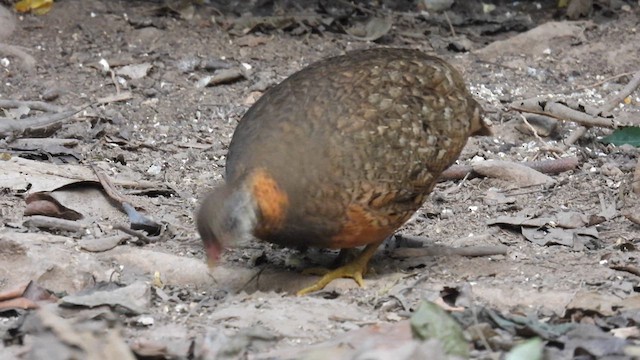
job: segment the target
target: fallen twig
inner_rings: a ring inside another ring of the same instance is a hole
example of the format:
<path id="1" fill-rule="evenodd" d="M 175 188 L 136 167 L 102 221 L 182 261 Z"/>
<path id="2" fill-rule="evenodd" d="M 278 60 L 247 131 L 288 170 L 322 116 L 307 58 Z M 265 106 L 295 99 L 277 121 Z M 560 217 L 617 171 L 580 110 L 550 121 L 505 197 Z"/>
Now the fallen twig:
<path id="1" fill-rule="evenodd" d="M 144 230 L 148 233 L 154 235 L 161 234 L 162 226 L 139 212 L 135 208 L 117 189 L 110 180 L 106 174 L 105 174 L 92 164 L 91 167 L 103 188 L 108 198 L 117 205 L 120 210 L 126 213 L 131 223 L 131 230 L 123 230 L 127 227 L 119 227 L 118 229 L 137 237 L 148 243 L 153 242 L 153 240 L 133 230 Z"/>
<path id="2" fill-rule="evenodd" d="M 636 72 L 634 77 L 620 92 L 609 97 L 601 107 L 594 111 L 590 111 L 590 109 L 586 109 L 587 112 L 593 115 L 606 113 L 612 110 L 638 87 L 640 80 L 640 71 Z M 564 144 L 565 149 L 572 145 L 587 132 L 587 127 L 583 126 L 580 126 L 574 130 L 566 140 Z M 633 74 L 633 72 L 622 74 L 627 75 Z"/>
<path id="3" fill-rule="evenodd" d="M 563 146 L 565 150 L 569 148 L 571 146 L 583 136 L 587 133 L 587 128 L 583 126 L 579 126 L 578 128 L 574 129 L 571 133 L 563 142 Z"/>
<path id="4" fill-rule="evenodd" d="M 523 122 L 526 126 L 531 132 L 534 136 L 540 143 L 544 143 L 544 141 L 543 141 L 538 133 L 539 132 L 535 129 L 524 115 L 520 114 L 521 118 Z"/>
<path id="5" fill-rule="evenodd" d="M 125 101 L 129 100 L 133 97 L 131 92 L 130 91 L 126 91 L 124 92 L 118 93 L 114 95 L 111 95 L 97 99 L 97 103 L 101 104 L 105 104 L 115 102 Z"/>
<path id="6" fill-rule="evenodd" d="M 98 179 L 105 193 L 108 197 L 110 199 L 118 205 L 118 206 L 122 211 L 122 203 L 126 202 L 126 200 L 115 187 L 111 181 L 109 180 L 108 176 L 98 169 L 95 165 L 91 164 L 90 166 L 92 170 Z"/>
<path id="7" fill-rule="evenodd" d="M 572 121 L 579 124 L 590 127 L 594 126 L 614 129 L 622 125 L 616 119 L 590 115 L 590 114 L 569 108 L 565 103 L 541 100 L 537 100 L 534 106 L 531 102 L 520 101 L 516 102 L 510 106 L 510 109 L 515 111 L 531 113 L 552 117 L 564 121 Z"/>
<path id="8" fill-rule="evenodd" d="M 521 69 L 517 67 L 506 65 L 499 63 L 487 60 L 481 59 L 474 60 L 478 63 L 490 65 L 501 68 L 510 70 L 516 72 L 517 72 L 521 71 Z"/>
<path id="9" fill-rule="evenodd" d="M 82 232 L 86 229 L 86 225 L 77 221 L 62 219 L 39 215 L 33 215 L 26 219 L 23 225 L 52 230 L 59 230 L 72 232 L 80 234 Z"/>
<path id="10" fill-rule="evenodd" d="M 116 91 L 116 96 L 119 96 L 121 93 L 120 87 L 118 82 L 115 76 L 115 72 L 113 70 L 109 69 L 109 73 L 113 84 L 114 84 Z"/>
<path id="11" fill-rule="evenodd" d="M 509 108 L 513 110 L 549 116 L 565 121 L 572 121 L 581 125 L 573 131 L 571 135 L 564 143 L 565 149 L 575 143 L 579 138 L 585 134 L 588 127 L 601 127 L 614 129 L 623 126 L 638 126 L 630 119 L 607 117 L 602 115 L 612 110 L 621 102 L 636 90 L 640 85 L 640 71 L 636 71 L 634 76 L 630 82 L 618 93 L 609 96 L 604 105 L 596 109 L 580 104 L 574 107 L 569 107 L 566 103 L 549 101 L 538 99 L 530 99 L 514 102 Z"/>
<path id="12" fill-rule="evenodd" d="M 206 76 L 197 82 L 196 87 L 201 88 L 208 86 L 213 86 L 217 85 L 230 83 L 246 78 L 246 76 L 243 70 L 239 68 L 234 68 L 230 69 L 223 69 L 217 72 L 212 76 Z"/>
<path id="13" fill-rule="evenodd" d="M 62 112 L 64 109 L 58 106 L 44 102 L 40 101 L 32 101 L 14 100 L 0 99 L 0 108 L 17 108 L 25 106 L 33 110 L 36 110 L 50 112 Z"/>
<path id="14" fill-rule="evenodd" d="M 51 146 L 57 146 L 70 147 L 77 146 L 81 141 L 77 139 L 63 138 L 22 138 L 20 139 L 16 139 L 9 144 L 10 147 L 14 149 L 16 148 L 23 149 L 27 148 L 42 149 Z"/>
<path id="15" fill-rule="evenodd" d="M 592 84 L 583 85 L 575 89 L 572 89 L 571 92 L 577 92 L 590 88 L 594 88 L 604 84 L 612 80 L 614 80 L 624 76 L 632 75 L 633 74 L 637 72 L 633 71 L 631 72 L 627 72 L 612 76 L 606 78 L 600 81 L 596 82 Z"/>
<path id="16" fill-rule="evenodd" d="M 518 163 L 531 168 L 545 174 L 555 174 L 575 169 L 579 164 L 579 159 L 576 157 L 568 157 L 551 160 L 546 160 Z M 466 177 L 471 178 L 479 177 L 482 175 L 474 171 L 472 165 L 453 165 L 442 173 L 438 181 L 459 180 Z"/>
<path id="17" fill-rule="evenodd" d="M 605 102 L 605 104 L 600 108 L 600 112 L 604 113 L 612 110 L 621 102 L 636 90 L 640 84 L 640 71 L 637 71 L 632 79 L 621 91 L 616 94 L 611 95 Z"/>
<path id="18" fill-rule="evenodd" d="M 117 235 L 88 239 L 81 239 L 78 243 L 79 247 L 84 250 L 91 252 L 102 252 L 110 250 L 123 243 L 131 238 L 130 234 L 117 234 Z"/>
<path id="19" fill-rule="evenodd" d="M 42 137 L 46 137 L 61 127 L 63 121 L 69 119 L 74 115 L 84 110 L 93 104 L 86 104 L 74 110 L 61 111 L 61 109 L 52 105 L 36 101 L 21 102 L 24 105 L 31 106 L 35 109 L 46 111 L 59 111 L 34 117 L 18 120 L 4 118 L 0 118 L 0 139 L 5 138 L 13 139 L 24 134 Z M 15 105 L 20 106 L 20 102 L 15 100 L 5 100 L 8 108 Z"/>
<path id="20" fill-rule="evenodd" d="M 0 118 L 0 138 L 8 138 L 12 139 L 24 134 L 38 134 L 42 136 L 47 136 L 59 129 L 63 121 L 70 118 L 81 110 L 71 110 L 62 112 L 47 114 L 40 116 L 28 118 L 20 120 L 16 120 L 5 118 Z"/>
<path id="21" fill-rule="evenodd" d="M 457 36 L 454 28 L 452 23 L 450 19 L 447 11 L 444 11 L 443 13 L 446 20 L 448 24 L 452 37 L 456 37 Z"/>
<path id="22" fill-rule="evenodd" d="M 113 226 L 114 230 L 119 230 L 127 234 L 128 235 L 133 236 L 141 240 L 139 244 L 137 245 L 154 243 L 156 241 L 140 231 L 137 231 L 120 224 Z"/>
<path id="23" fill-rule="evenodd" d="M 624 271 L 632 274 L 638 276 L 640 276 L 640 268 L 628 265 L 624 266 L 610 266 L 611 269 L 619 271 Z"/>

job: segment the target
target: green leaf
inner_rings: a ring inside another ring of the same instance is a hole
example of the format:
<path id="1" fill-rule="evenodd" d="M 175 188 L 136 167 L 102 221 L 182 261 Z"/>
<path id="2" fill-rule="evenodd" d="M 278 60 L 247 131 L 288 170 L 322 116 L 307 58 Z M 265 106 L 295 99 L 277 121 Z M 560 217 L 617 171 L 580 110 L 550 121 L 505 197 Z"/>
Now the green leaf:
<path id="1" fill-rule="evenodd" d="M 602 139 L 602 142 L 618 146 L 628 144 L 636 147 L 640 147 L 640 127 L 630 126 L 628 127 L 622 127 L 617 129 L 610 135 Z"/>
<path id="2" fill-rule="evenodd" d="M 543 357 L 543 350 L 544 344 L 540 338 L 533 338 L 512 348 L 506 356 L 504 360 L 541 360 Z"/>
<path id="3" fill-rule="evenodd" d="M 464 338 L 463 331 L 460 325 L 447 313 L 440 306 L 428 301 L 423 301 L 418 309 L 412 316 L 410 320 L 412 332 L 414 336 L 422 340 L 426 340 L 434 338 L 440 340 L 445 352 L 451 355 L 456 355 L 469 358 L 469 345 Z"/>

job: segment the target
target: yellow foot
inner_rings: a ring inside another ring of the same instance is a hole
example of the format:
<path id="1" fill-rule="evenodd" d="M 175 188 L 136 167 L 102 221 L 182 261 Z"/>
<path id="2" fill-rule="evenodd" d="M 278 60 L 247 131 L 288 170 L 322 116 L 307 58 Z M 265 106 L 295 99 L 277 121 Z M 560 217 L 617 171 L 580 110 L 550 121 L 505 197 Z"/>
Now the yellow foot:
<path id="1" fill-rule="evenodd" d="M 330 270 L 319 268 L 311 268 L 304 271 L 304 273 L 311 274 L 322 275 L 324 276 L 313 285 L 297 292 L 298 297 L 309 293 L 321 290 L 332 281 L 339 278 L 352 278 L 360 287 L 364 287 L 363 275 L 367 272 L 369 261 L 377 249 L 380 243 L 374 243 L 366 246 L 364 250 L 352 261 L 334 270 L 328 271 Z"/>

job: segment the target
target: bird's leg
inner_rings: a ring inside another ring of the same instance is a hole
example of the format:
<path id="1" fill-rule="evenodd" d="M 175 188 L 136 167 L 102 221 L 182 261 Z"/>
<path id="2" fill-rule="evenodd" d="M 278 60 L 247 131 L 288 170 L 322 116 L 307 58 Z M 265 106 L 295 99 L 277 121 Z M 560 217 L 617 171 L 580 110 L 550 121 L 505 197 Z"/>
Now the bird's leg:
<path id="1" fill-rule="evenodd" d="M 360 287 L 364 287 L 363 275 L 368 271 L 368 263 L 377 250 L 382 241 L 380 241 L 375 243 L 367 245 L 356 258 L 350 261 L 346 264 L 330 271 L 326 270 L 320 271 L 316 268 L 308 270 L 315 273 L 324 273 L 324 276 L 313 285 L 297 292 L 298 296 L 321 290 L 332 281 L 339 278 L 352 278 Z"/>
<path id="2" fill-rule="evenodd" d="M 323 276 L 332 271 L 332 269 L 336 269 L 342 266 L 355 259 L 362 251 L 362 250 L 355 248 L 343 248 L 335 258 L 330 268 L 320 266 L 318 267 L 312 267 L 302 270 L 302 274 L 307 275 L 312 275 Z"/>

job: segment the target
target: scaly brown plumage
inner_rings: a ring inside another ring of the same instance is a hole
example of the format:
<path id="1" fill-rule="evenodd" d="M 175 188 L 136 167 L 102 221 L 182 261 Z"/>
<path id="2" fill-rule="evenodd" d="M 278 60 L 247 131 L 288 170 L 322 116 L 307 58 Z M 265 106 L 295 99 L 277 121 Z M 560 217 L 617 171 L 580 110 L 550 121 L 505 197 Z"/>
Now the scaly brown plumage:
<path id="1" fill-rule="evenodd" d="M 380 48 L 353 52 L 318 62 L 294 74 L 266 92 L 247 112 L 235 130 L 227 158 L 225 183 L 206 197 L 197 213 L 197 225 L 210 259 L 216 260 L 224 247 L 253 237 L 289 247 L 350 248 L 367 245 L 357 260 L 328 274 L 315 285 L 300 292 L 305 293 L 321 289 L 335 277 L 353 277 L 360 285 L 369 260 L 381 242 L 407 221 L 422 204 L 433 188 L 439 175 L 457 159 L 469 136 L 490 134 L 481 117 L 481 108 L 467 90 L 459 73 L 444 61 L 416 50 Z"/>

